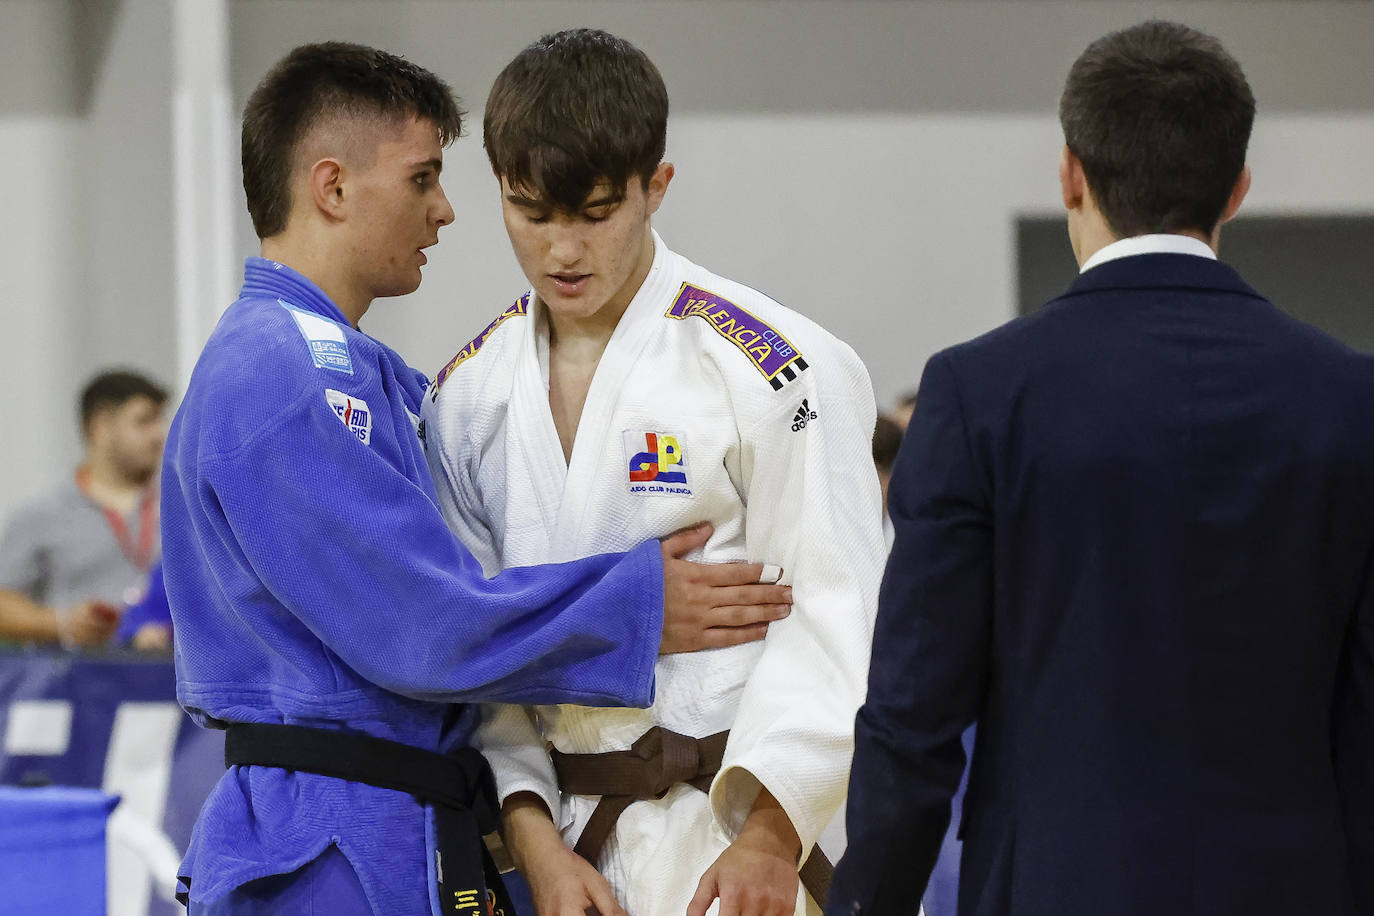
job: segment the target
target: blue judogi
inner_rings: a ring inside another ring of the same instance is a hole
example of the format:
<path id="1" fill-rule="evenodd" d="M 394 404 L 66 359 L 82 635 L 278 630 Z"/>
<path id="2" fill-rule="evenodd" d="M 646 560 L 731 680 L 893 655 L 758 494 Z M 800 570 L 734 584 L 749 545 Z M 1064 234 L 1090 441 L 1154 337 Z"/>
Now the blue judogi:
<path id="1" fill-rule="evenodd" d="M 648 706 L 662 622 L 662 568 L 658 543 L 563 565 L 511 570 L 490 580 L 450 533 L 439 511 L 416 423 L 428 382 L 390 349 L 348 325 L 343 313 L 310 280 L 279 263 L 253 257 L 246 264 L 244 288 L 208 341 L 169 433 L 163 475 L 164 569 L 174 619 L 179 701 L 199 724 L 258 722 L 348 729 L 430 750 L 449 751 L 468 741 L 476 711 L 469 701 Z M 347 856 L 377 913 L 418 913 L 432 906 L 433 820 L 410 795 L 343 780 L 264 767 L 233 767 L 219 781 L 200 814 L 183 868 L 193 902 L 216 901 L 246 881 L 294 871 L 334 844 Z"/>

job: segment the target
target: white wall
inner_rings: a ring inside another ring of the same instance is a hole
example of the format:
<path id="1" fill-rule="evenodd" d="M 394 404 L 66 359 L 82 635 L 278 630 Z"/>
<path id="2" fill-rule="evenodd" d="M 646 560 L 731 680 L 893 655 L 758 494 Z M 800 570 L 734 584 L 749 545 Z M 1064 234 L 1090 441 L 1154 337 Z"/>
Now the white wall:
<path id="1" fill-rule="evenodd" d="M 95 16 L 74 0 L 3 0 L 0 13 L 0 175 L 4 176 L 4 206 L 0 208 L 0 270 L 7 281 L 7 307 L 0 314 L 0 339 L 5 340 L 7 358 L 0 362 L 0 467 L 0 517 L 68 473 L 79 459 L 80 445 L 75 403 L 81 387 L 94 372 L 109 365 L 135 366 L 169 382 L 175 366 L 170 326 L 169 204 L 170 120 L 166 84 L 169 55 L 166 23 L 170 0 L 138 0 L 109 4 Z"/>
<path id="2" fill-rule="evenodd" d="M 77 275 L 62 264 L 80 228 L 74 216 L 81 202 L 72 177 L 80 171 L 79 151 L 82 126 L 75 117 L 29 115 L 22 118 L 0 118 L 0 152 L 8 179 L 0 212 L 0 277 L 4 277 L 4 291 L 0 299 L 0 337 L 5 353 L 0 362 L 0 519 L 6 517 L 19 501 L 51 484 L 59 469 L 75 465 L 72 456 L 78 444 L 75 398 L 81 366 L 74 341 L 72 305 L 82 293 Z"/>
<path id="3" fill-rule="evenodd" d="M 72 307 L 81 292 L 74 273 L 64 266 L 65 253 L 79 248 L 79 183 L 82 122 L 77 113 L 71 10 L 63 4 L 17 1 L 0 7 L 0 34 L 7 36 L 0 57 L 0 176 L 4 176 L 3 203 L 0 207 L 0 277 L 4 277 L 4 292 L 0 296 L 0 336 L 6 357 L 0 360 L 0 517 L 6 516 L 17 500 L 51 483 L 55 462 L 77 445 L 75 412 L 69 394 L 76 389 L 69 376 L 79 365 L 72 344 Z M 22 43 L 7 37 L 23 34 Z"/>
<path id="4" fill-rule="evenodd" d="M 1014 228 L 1017 215 L 1058 213 L 1057 157 L 1062 138 L 1053 115 L 692 115 L 674 119 L 668 149 L 678 171 L 656 224 L 666 241 L 683 255 L 762 290 L 813 318 L 852 344 L 869 368 L 881 405 L 916 385 L 925 359 L 936 350 L 982 332 L 1012 317 L 1016 309 Z M 445 183 L 459 216 L 431 257 L 424 287 L 408 298 L 378 302 L 364 321 L 365 329 L 396 346 L 416 365 L 432 373 L 518 294 L 524 284 L 504 236 L 495 187 L 475 140 L 457 143 L 446 162 Z M 1371 115 L 1282 115 L 1260 122 L 1250 148 L 1255 184 L 1244 212 L 1374 212 L 1374 119 Z"/>
<path id="5" fill-rule="evenodd" d="M 85 293 L 77 315 L 85 357 L 92 369 L 120 363 L 140 367 L 168 385 L 175 380 L 175 331 L 172 321 L 172 219 L 171 50 L 170 0 L 122 0 L 104 36 L 86 105 L 85 135 L 81 150 L 83 194 L 82 222 L 87 234 L 81 256 Z"/>
<path id="6" fill-rule="evenodd" d="M 924 2 L 698 0 L 441 2 L 390 2 L 385 18 L 369 0 L 238 0 L 232 8 L 234 89 L 239 107 L 264 69 L 298 42 L 336 38 L 374 44 L 400 52 L 444 76 L 472 109 L 470 132 L 447 153 L 444 184 L 459 216 L 431 257 L 423 287 L 413 296 L 376 304 L 363 325 L 431 374 L 519 293 L 523 280 L 504 239 L 495 187 L 480 147 L 481 104 L 496 73 L 519 48 L 546 31 L 580 24 L 608 28 L 639 43 L 659 64 L 673 100 L 668 153 L 679 173 L 656 223 L 670 246 L 717 271 L 766 291 L 848 339 L 869 366 L 882 405 L 914 386 L 928 354 L 994 326 L 1014 313 L 1013 221 L 1020 212 L 1053 212 L 1057 205 L 1055 104 L 1070 61 L 1093 37 L 1153 15 L 1176 17 L 1217 33 L 1242 61 L 1262 105 L 1255 141 L 1257 180 L 1251 210 L 1281 202 L 1292 209 L 1374 210 L 1374 164 L 1348 144 L 1374 114 L 1374 4 L 1339 2 L 1108 2 L 1104 0 L 928 0 Z M 238 235 L 244 252 L 256 246 L 250 224 L 241 216 Z M 1304 167 L 1304 151 L 1332 161 L 1318 168 Z"/>
<path id="7" fill-rule="evenodd" d="M 497 197 L 480 146 L 480 105 L 503 62 L 542 32 L 574 25 L 600 25 L 638 42 L 660 64 L 674 101 L 668 151 L 679 172 L 657 224 L 671 245 L 704 264 L 771 293 L 850 340 L 869 365 L 882 403 L 914 384 L 928 353 L 1001 322 L 1014 310 L 1013 218 L 1020 212 L 1055 212 L 1056 98 L 1070 60 L 1094 36 L 1154 14 L 1181 19 L 1218 34 L 1243 62 L 1261 104 L 1251 160 L 1257 176 L 1250 211 L 1374 212 L 1374 3 L 1183 0 L 1150 3 L 1107 0 L 231 0 L 229 65 L 235 113 L 265 68 L 297 43 L 334 37 L 370 43 L 405 54 L 447 78 L 473 111 L 469 135 L 449 150 L 444 182 L 459 215 L 433 256 L 420 293 L 375 305 L 364 326 L 431 372 L 518 293 L 522 281 L 502 233 Z M 5 206 L 0 208 L 0 264 L 11 288 L 0 331 L 14 355 L 0 364 L 3 437 L 0 515 L 29 489 L 68 470 L 75 441 L 72 398 L 86 374 L 109 360 L 140 362 L 170 382 L 176 378 L 172 264 L 171 0 L 0 0 L 0 175 L 6 175 Z M 238 187 L 233 188 L 237 256 L 256 250 Z"/>

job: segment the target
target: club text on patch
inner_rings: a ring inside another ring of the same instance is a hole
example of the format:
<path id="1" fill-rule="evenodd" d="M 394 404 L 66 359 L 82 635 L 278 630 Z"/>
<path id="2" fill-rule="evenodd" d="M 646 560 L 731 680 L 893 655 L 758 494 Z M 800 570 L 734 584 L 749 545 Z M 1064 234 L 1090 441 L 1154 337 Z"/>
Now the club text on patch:
<path id="1" fill-rule="evenodd" d="M 797 373 L 806 369 L 807 365 L 802 356 L 782 334 L 744 308 L 709 291 L 685 283 L 665 316 L 680 320 L 692 317 L 700 317 L 744 353 L 775 390 L 795 378 Z"/>

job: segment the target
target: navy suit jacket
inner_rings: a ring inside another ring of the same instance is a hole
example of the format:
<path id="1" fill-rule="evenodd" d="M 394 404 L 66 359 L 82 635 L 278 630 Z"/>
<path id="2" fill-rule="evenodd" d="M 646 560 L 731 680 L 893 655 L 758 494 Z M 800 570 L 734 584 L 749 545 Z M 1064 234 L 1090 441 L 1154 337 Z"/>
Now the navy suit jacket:
<path id="1" fill-rule="evenodd" d="M 858 716 L 847 822 L 849 847 L 836 875 L 827 914 L 914 914 L 936 856 L 964 761 L 959 735 L 975 719 L 979 727 L 962 822 L 961 916 L 1229 916 L 1374 914 L 1374 362 L 1277 310 L 1222 263 L 1182 254 L 1150 254 L 1110 261 L 1087 272 L 1042 311 L 932 357 L 924 372 L 914 416 L 894 468 L 889 502 L 897 536 L 882 587 L 868 697 Z"/>

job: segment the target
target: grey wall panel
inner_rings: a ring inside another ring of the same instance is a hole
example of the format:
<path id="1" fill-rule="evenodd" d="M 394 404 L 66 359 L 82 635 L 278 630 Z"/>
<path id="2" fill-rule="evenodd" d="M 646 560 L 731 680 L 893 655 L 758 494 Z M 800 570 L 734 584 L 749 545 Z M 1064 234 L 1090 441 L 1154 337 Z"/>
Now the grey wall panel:
<path id="1" fill-rule="evenodd" d="M 1290 215 L 1241 216 L 1222 229 L 1220 256 L 1239 271 L 1251 286 L 1284 310 L 1359 349 L 1374 352 L 1374 226 L 1374 215 Z M 1020 314 L 1030 314 L 1069 286 L 1077 272 L 1062 218 L 1032 217 L 1017 221 L 1018 299 Z"/>

